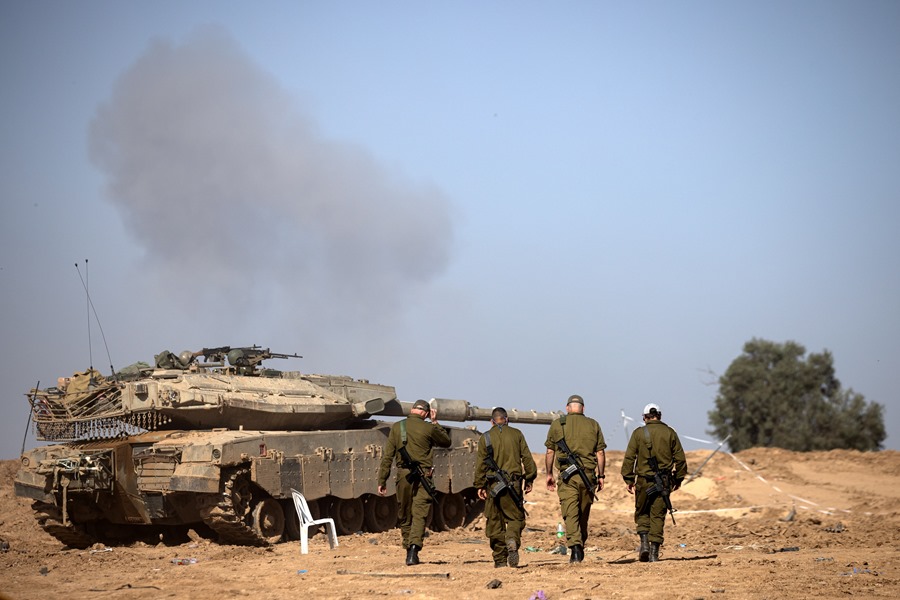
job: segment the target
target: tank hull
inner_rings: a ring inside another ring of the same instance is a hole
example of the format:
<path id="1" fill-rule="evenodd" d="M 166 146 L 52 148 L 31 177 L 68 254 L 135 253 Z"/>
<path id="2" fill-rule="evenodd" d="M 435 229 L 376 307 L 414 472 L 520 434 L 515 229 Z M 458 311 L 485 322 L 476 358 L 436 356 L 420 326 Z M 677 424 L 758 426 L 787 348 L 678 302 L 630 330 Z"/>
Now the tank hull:
<path id="1" fill-rule="evenodd" d="M 316 514 L 334 517 L 340 534 L 391 529 L 396 525 L 396 501 L 393 477 L 389 479 L 387 497 L 377 495 L 377 476 L 390 422 L 364 421 L 365 428 L 315 431 L 183 430 L 150 432 L 120 439 L 61 444 L 36 448 L 25 453 L 15 480 L 15 494 L 33 500 L 36 515 L 44 530 L 68 546 L 87 547 L 98 542 L 110 544 L 120 539 L 181 540 L 190 528 L 210 535 L 222 544 L 261 545 L 298 538 L 299 528 L 291 501 L 291 488 L 304 494 Z M 435 450 L 434 484 L 440 495 L 430 526 L 437 530 L 459 527 L 479 513 L 480 507 L 472 485 L 478 434 L 474 430 L 450 427 L 452 448 Z"/>

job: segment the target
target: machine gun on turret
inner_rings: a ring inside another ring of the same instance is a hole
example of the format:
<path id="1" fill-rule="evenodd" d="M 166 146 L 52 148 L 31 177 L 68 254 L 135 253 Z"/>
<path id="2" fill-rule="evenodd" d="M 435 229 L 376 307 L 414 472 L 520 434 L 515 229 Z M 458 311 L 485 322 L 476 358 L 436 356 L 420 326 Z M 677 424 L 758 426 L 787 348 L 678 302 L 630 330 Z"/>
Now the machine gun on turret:
<path id="1" fill-rule="evenodd" d="M 258 366 L 265 360 L 272 358 L 286 359 L 303 357 L 295 353 L 291 354 L 271 352 L 269 348 L 265 348 L 255 345 L 247 347 L 238 347 L 224 346 L 212 348 L 205 348 L 194 354 L 198 356 L 204 356 L 207 362 L 222 363 L 227 359 L 228 364 L 239 374 L 248 375 L 256 374 Z"/>

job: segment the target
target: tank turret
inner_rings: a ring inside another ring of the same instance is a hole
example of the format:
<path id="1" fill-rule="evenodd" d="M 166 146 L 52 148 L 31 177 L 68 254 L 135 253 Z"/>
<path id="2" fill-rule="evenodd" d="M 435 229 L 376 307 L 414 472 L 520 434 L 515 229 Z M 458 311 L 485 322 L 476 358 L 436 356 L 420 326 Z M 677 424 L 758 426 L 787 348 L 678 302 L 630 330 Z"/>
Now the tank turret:
<path id="1" fill-rule="evenodd" d="M 223 347 L 178 353 L 165 351 L 155 356 L 154 366 L 139 362 L 108 378 L 91 369 L 57 381 L 57 385 L 29 393 L 36 438 L 57 443 L 25 452 L 15 483 L 16 494 L 33 499 L 37 518 L 46 531 L 69 546 L 82 547 L 117 536 L 183 536 L 188 528 L 208 528 L 219 542 L 258 545 L 299 537 L 299 523 L 290 501 L 291 488 L 302 491 L 315 512 L 334 517 L 340 533 L 383 531 L 396 525 L 396 500 L 376 495 L 378 466 L 390 424 L 377 418 L 407 416 L 413 403 L 399 400 L 394 387 L 345 376 L 308 374 L 264 368 L 262 362 L 274 358 L 301 358 L 295 354 L 274 353 L 261 347 Z M 481 507 L 472 484 L 478 432 L 473 428 L 449 427 L 453 447 L 436 451 L 435 487 L 440 492 L 431 527 L 436 530 L 459 527 L 479 513 Z M 464 400 L 433 398 L 430 402 L 442 422 L 490 421 L 491 408 L 476 407 Z M 560 413 L 508 410 L 510 422 L 550 424 Z"/>

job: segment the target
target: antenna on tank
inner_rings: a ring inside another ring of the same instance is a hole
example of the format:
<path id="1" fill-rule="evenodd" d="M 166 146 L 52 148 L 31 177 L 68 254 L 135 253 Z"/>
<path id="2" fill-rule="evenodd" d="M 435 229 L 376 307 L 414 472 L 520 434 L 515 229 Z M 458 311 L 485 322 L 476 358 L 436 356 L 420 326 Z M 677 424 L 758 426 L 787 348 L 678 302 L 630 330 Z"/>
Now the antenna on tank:
<path id="1" fill-rule="evenodd" d="M 85 262 L 85 277 L 82 281 L 82 283 L 86 293 L 86 307 L 87 327 L 89 351 L 89 367 L 92 372 L 93 370 L 92 348 L 91 331 L 90 299 L 89 290 L 89 283 L 88 260 L 86 257 Z M 78 264 L 76 262 L 76 269 L 78 268 Z"/>
<path id="2" fill-rule="evenodd" d="M 86 280 L 88 273 L 88 259 L 85 259 L 85 277 L 82 277 L 77 261 L 75 264 L 76 269 L 78 273 L 87 297 L 88 313 L 88 332 L 89 346 L 91 345 L 90 332 L 90 315 L 92 311 L 97 322 L 108 358 L 110 370 L 112 377 L 116 380 L 116 374 L 112 364 L 112 361 L 108 346 L 102 326 L 91 298 Z M 93 370 L 92 351 L 89 347 L 90 369 Z"/>
<path id="3" fill-rule="evenodd" d="M 22 447 L 20 452 L 20 456 L 24 454 L 25 447 L 29 430 L 31 426 L 33 413 L 34 409 L 34 404 L 37 399 L 37 392 L 40 387 L 40 380 L 38 380 L 36 385 L 34 389 L 34 392 L 30 399 L 29 407 L 29 411 L 28 418 L 23 438 Z"/>

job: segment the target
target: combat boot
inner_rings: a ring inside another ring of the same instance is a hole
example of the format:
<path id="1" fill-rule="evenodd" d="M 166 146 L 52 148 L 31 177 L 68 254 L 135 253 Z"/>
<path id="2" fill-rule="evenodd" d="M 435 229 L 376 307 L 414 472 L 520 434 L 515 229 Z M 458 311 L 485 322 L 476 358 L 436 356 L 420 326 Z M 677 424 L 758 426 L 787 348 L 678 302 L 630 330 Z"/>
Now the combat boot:
<path id="1" fill-rule="evenodd" d="M 572 545 L 571 550 L 570 563 L 579 563 L 583 561 L 584 557 L 583 545 L 577 544 L 573 546 Z"/>
<path id="2" fill-rule="evenodd" d="M 406 560 L 406 566 L 418 565 L 420 561 L 418 556 L 418 552 L 420 547 L 414 544 L 410 544 L 408 550 Z"/>
<path id="3" fill-rule="evenodd" d="M 659 561 L 659 556 L 660 542 L 650 542 L 649 562 L 655 562 Z"/>
<path id="4" fill-rule="evenodd" d="M 512 568 L 517 568 L 519 563 L 519 559 L 518 546 L 515 540 L 511 538 L 506 540 L 506 547 L 508 551 L 508 559 L 507 557 L 508 566 Z"/>
<path id="5" fill-rule="evenodd" d="M 640 538 L 639 559 L 640 562 L 648 562 L 650 553 L 650 547 L 647 532 L 639 532 L 638 534 Z"/>

